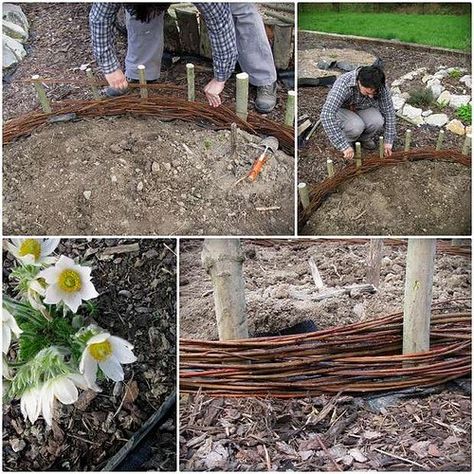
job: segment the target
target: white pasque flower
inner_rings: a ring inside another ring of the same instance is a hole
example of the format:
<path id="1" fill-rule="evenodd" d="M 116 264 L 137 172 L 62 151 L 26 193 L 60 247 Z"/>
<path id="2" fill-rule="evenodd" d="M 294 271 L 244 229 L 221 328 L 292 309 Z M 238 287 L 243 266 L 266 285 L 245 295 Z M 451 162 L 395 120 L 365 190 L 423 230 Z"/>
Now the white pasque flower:
<path id="1" fill-rule="evenodd" d="M 12 333 L 17 337 L 23 332 L 18 325 L 14 317 L 10 313 L 9 311 L 2 307 L 2 350 L 4 354 L 8 354 L 9 349 L 12 337 Z"/>
<path id="2" fill-rule="evenodd" d="M 22 414 L 25 420 L 28 418 L 33 425 L 41 414 L 48 425 L 52 426 L 52 421 L 54 410 L 54 403 L 56 399 L 65 404 L 71 404 L 76 402 L 78 398 L 78 392 L 77 387 L 85 389 L 88 388 L 83 376 L 76 373 L 71 373 L 55 377 L 45 382 L 42 386 L 30 389 L 23 393 L 20 404 Z"/>
<path id="3" fill-rule="evenodd" d="M 56 304 L 61 301 L 70 308 L 73 313 L 76 313 L 83 300 L 89 300 L 98 296 L 98 294 L 91 281 L 91 268 L 77 264 L 70 258 L 62 255 L 55 265 L 39 272 L 38 277 L 44 279 L 49 286 L 47 287 L 44 300 L 45 304 Z"/>
<path id="4" fill-rule="evenodd" d="M 80 371 L 89 385 L 95 384 L 97 373 L 97 367 L 101 369 L 105 376 L 117 382 L 124 380 L 124 373 L 121 364 L 133 363 L 137 360 L 136 356 L 132 353 L 133 345 L 120 337 L 112 336 L 108 332 L 104 332 L 91 337 L 87 342 L 87 345 L 83 352 L 79 366 Z"/>
<path id="5" fill-rule="evenodd" d="M 49 256 L 57 247 L 60 241 L 58 238 L 45 239 L 39 238 L 40 239 L 32 238 L 12 238 L 11 243 L 7 242 L 8 249 L 22 264 L 38 266 L 45 264 L 51 264 L 55 262 L 57 258 Z"/>
<path id="6" fill-rule="evenodd" d="M 27 298 L 30 304 L 33 308 L 42 312 L 46 309 L 41 299 L 43 297 L 46 295 L 46 286 L 43 279 L 37 277 L 29 281 L 27 291 Z"/>

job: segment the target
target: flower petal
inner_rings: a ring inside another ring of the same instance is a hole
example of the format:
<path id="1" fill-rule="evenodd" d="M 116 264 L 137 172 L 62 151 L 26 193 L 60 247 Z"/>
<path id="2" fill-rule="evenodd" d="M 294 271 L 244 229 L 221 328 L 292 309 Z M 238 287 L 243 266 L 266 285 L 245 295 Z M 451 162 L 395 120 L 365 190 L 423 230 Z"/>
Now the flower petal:
<path id="1" fill-rule="evenodd" d="M 41 407 L 40 402 L 40 395 L 39 390 L 35 389 L 31 389 L 26 392 L 22 395 L 20 404 L 22 413 L 26 421 L 27 417 L 33 425 L 35 423 L 39 415 Z"/>
<path id="2" fill-rule="evenodd" d="M 89 387 L 91 387 L 95 384 L 97 376 L 97 363 L 89 354 L 87 348 L 83 352 L 79 368 L 80 372 L 84 375 L 84 379 L 85 379 Z"/>
<path id="3" fill-rule="evenodd" d="M 89 300 L 95 298 L 99 296 L 99 294 L 96 290 L 92 282 L 83 280 L 83 285 L 81 289 L 80 294 L 83 300 Z"/>
<path id="4" fill-rule="evenodd" d="M 107 359 L 98 363 L 105 376 L 111 379 L 116 382 L 124 380 L 124 373 L 119 361 L 112 355 Z"/>
<path id="5" fill-rule="evenodd" d="M 107 332 L 103 332 L 101 333 L 91 337 L 87 342 L 87 345 L 95 344 L 98 343 L 103 342 L 110 338 L 111 337 L 109 333 Z"/>
<path id="6" fill-rule="evenodd" d="M 127 341 L 115 336 L 111 336 L 109 339 L 113 350 L 113 354 L 121 364 L 136 362 L 137 358 L 129 348 Z"/>
<path id="7" fill-rule="evenodd" d="M 53 407 L 54 401 L 54 396 L 51 384 L 45 384 L 41 390 L 41 402 L 42 414 L 44 419 L 49 426 L 53 425 L 52 424 Z"/>
<path id="8" fill-rule="evenodd" d="M 61 403 L 66 404 L 71 404 L 76 402 L 78 398 L 78 391 L 74 383 L 68 377 L 62 377 L 55 381 L 52 388 L 55 396 Z"/>
<path id="9" fill-rule="evenodd" d="M 69 307 L 73 313 L 76 313 L 78 309 L 82 302 L 81 296 L 80 293 L 72 292 L 70 293 L 64 292 L 62 297 L 62 301 L 63 301 L 65 305 Z"/>
<path id="10" fill-rule="evenodd" d="M 55 266 L 56 271 L 57 270 L 63 270 L 67 268 L 72 268 L 76 266 L 74 260 L 62 254 Z"/>
<path id="11" fill-rule="evenodd" d="M 38 273 L 37 278 L 42 278 L 50 285 L 54 284 L 57 281 L 59 273 L 56 267 L 50 267 L 48 268 L 43 270 Z"/>
<path id="12" fill-rule="evenodd" d="M 44 303 L 49 304 L 56 304 L 63 300 L 63 298 L 64 292 L 60 290 L 60 289 L 57 285 L 53 284 L 47 288 L 45 294 Z"/>
<path id="13" fill-rule="evenodd" d="M 48 239 L 44 239 L 46 240 L 42 243 L 41 250 L 41 255 L 42 257 L 46 256 L 50 254 L 56 249 L 60 242 L 60 238 L 52 238 Z"/>
<path id="14" fill-rule="evenodd" d="M 17 337 L 23 332 L 18 325 L 14 317 L 12 316 L 8 322 L 8 326 L 9 326 L 11 330 L 15 335 Z"/>

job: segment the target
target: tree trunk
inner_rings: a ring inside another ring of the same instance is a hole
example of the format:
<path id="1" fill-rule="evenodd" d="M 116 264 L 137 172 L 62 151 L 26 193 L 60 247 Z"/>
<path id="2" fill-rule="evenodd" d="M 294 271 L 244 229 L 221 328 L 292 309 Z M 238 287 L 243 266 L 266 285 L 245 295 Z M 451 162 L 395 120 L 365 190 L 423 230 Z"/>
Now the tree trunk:
<path id="1" fill-rule="evenodd" d="M 367 267 L 367 282 L 378 288 L 380 281 L 380 275 L 382 259 L 383 247 L 383 239 L 379 238 L 374 239 L 370 239 L 370 244 L 368 260 Z"/>
<path id="2" fill-rule="evenodd" d="M 434 263 L 436 248 L 436 239 L 409 239 L 408 244 L 405 287 L 404 306 L 403 333 L 403 354 L 415 353 L 428 351 L 430 347 L 430 327 Z"/>
<path id="3" fill-rule="evenodd" d="M 213 285 L 213 290 L 219 338 L 221 340 L 241 339 L 248 338 L 248 331 L 244 282 L 242 272 L 242 264 L 244 260 L 239 239 L 205 239 L 201 256 L 204 269 L 210 275 Z"/>

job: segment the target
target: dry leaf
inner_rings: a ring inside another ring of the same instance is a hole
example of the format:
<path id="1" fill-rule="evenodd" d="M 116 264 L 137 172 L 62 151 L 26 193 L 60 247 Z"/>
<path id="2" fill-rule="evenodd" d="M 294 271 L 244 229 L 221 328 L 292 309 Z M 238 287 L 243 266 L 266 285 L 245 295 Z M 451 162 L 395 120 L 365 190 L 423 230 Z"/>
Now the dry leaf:
<path id="1" fill-rule="evenodd" d="M 359 449 L 355 448 L 349 450 L 349 454 L 358 462 L 362 463 L 367 461 L 367 459 L 362 453 Z"/>
<path id="2" fill-rule="evenodd" d="M 138 385 L 136 381 L 133 381 L 126 385 L 126 390 L 124 398 L 124 404 L 130 404 L 134 402 L 138 396 L 139 394 L 139 390 Z"/>

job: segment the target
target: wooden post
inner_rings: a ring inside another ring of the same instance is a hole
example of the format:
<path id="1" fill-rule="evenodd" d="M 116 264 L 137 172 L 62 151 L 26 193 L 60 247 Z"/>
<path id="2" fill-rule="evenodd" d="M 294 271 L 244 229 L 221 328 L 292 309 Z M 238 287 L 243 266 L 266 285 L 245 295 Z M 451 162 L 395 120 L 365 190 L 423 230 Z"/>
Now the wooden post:
<path id="1" fill-rule="evenodd" d="M 436 150 L 440 150 L 442 145 L 445 133 L 444 130 L 440 130 L 437 141 L 436 146 Z"/>
<path id="2" fill-rule="evenodd" d="M 413 238 L 408 240 L 408 245 L 406 271 L 404 305 L 403 328 L 403 354 L 417 353 L 430 350 L 430 327 L 432 296 L 434 265 L 436 246 L 436 239 L 429 239 Z"/>
<path id="3" fill-rule="evenodd" d="M 309 196 L 309 192 L 306 183 L 302 182 L 301 181 L 298 185 L 298 189 L 299 195 L 303 209 L 304 209 L 308 208 L 310 203 Z"/>
<path id="4" fill-rule="evenodd" d="M 405 144 L 404 151 L 409 151 L 410 149 L 411 142 L 412 136 L 412 131 L 409 129 L 406 130 L 405 140 Z"/>
<path id="5" fill-rule="evenodd" d="M 272 48 L 275 66 L 279 70 L 287 70 L 290 63 L 293 50 L 291 46 L 293 38 L 293 30 L 294 26 L 290 24 L 275 24 L 273 27 L 273 44 Z"/>
<path id="6" fill-rule="evenodd" d="M 188 101 L 194 101 L 195 99 L 195 79 L 194 66 L 191 62 L 186 64 L 187 77 L 188 99 Z"/>
<path id="7" fill-rule="evenodd" d="M 145 99 L 148 98 L 148 90 L 146 86 L 147 82 L 146 79 L 145 66 L 143 65 L 139 65 L 137 66 L 139 77 L 139 82 L 141 86 L 140 89 L 140 94 L 141 98 Z"/>
<path id="8" fill-rule="evenodd" d="M 295 102 L 296 92 L 293 90 L 289 90 L 291 91 L 288 91 L 286 107 L 285 115 L 285 119 L 284 123 L 288 126 L 293 127 L 294 123 L 295 113 Z"/>
<path id="9" fill-rule="evenodd" d="M 327 159 L 327 167 L 328 175 L 331 179 L 332 176 L 334 176 L 334 168 L 333 161 L 331 159 Z"/>
<path id="10" fill-rule="evenodd" d="M 384 157 L 384 140 L 383 136 L 380 136 L 379 139 L 379 155 L 380 159 L 383 159 Z"/>
<path id="11" fill-rule="evenodd" d="M 219 340 L 240 339 L 248 338 L 248 330 L 245 297 L 245 289 L 242 271 L 242 264 L 244 260 L 239 239 L 205 239 L 201 256 L 203 267 L 212 279 L 215 308 L 219 336 Z"/>
<path id="12" fill-rule="evenodd" d="M 361 167 L 362 163 L 361 144 L 360 142 L 356 142 L 355 145 L 355 157 L 356 167 L 359 168 Z"/>
<path id="13" fill-rule="evenodd" d="M 42 108 L 45 113 L 51 113 L 52 111 L 49 101 L 46 95 L 46 92 L 42 83 L 41 82 L 39 75 L 34 75 L 33 74 L 32 79 L 34 82 L 34 86 L 36 90 L 38 97 L 40 103 Z"/>
<path id="14" fill-rule="evenodd" d="M 380 281 L 380 275 L 382 259 L 383 245 L 383 239 L 379 238 L 370 239 L 370 244 L 368 260 L 367 267 L 367 282 L 378 288 Z"/>
<path id="15" fill-rule="evenodd" d="M 467 156 L 471 147 L 471 136 L 470 134 L 466 134 L 466 135 L 462 149 L 462 154 Z"/>
<path id="16" fill-rule="evenodd" d="M 97 86 L 95 84 L 95 78 L 93 72 L 91 68 L 87 68 L 86 70 L 86 74 L 88 78 L 90 85 L 93 97 L 97 100 L 100 100 L 101 98 L 100 94 L 99 94 Z"/>
<path id="17" fill-rule="evenodd" d="M 236 75 L 236 113 L 242 120 L 246 121 L 248 114 L 248 105 L 249 83 L 249 77 L 247 73 L 243 72 Z"/>

